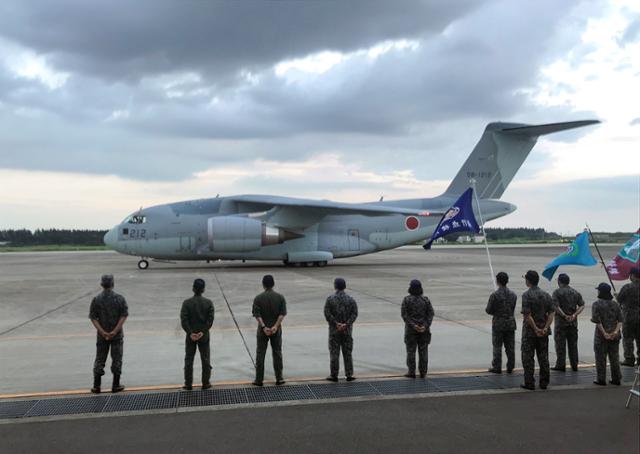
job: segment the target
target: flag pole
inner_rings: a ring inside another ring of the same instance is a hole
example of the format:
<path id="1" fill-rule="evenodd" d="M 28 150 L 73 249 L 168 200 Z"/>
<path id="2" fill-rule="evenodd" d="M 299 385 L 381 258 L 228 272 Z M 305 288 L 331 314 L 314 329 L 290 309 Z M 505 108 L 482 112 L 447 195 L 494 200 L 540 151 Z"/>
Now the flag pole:
<path id="1" fill-rule="evenodd" d="M 495 291 L 497 287 L 495 280 L 491 257 L 488 245 L 487 238 L 484 228 L 484 222 L 477 193 L 476 188 L 476 181 L 473 177 L 470 181 L 476 202 L 481 225 L 480 226 L 484 241 L 488 260 L 490 271 L 491 281 Z"/>
<path id="2" fill-rule="evenodd" d="M 600 261 L 604 269 L 612 288 L 614 293 L 617 293 L 616 289 L 610 276 L 605 263 L 601 254 L 594 236 L 593 235 L 587 223 L 585 223 L 588 232 L 590 237 L 593 242 L 600 259 Z"/>

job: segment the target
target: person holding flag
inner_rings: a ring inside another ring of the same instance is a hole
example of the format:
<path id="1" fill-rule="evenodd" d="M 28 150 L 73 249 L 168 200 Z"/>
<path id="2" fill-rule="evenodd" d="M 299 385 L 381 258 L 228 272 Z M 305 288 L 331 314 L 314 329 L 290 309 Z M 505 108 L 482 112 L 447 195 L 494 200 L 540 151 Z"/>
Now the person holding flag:
<path id="1" fill-rule="evenodd" d="M 596 288 L 598 292 L 598 300 L 592 304 L 592 316 L 591 320 L 596 326 L 594 336 L 594 348 L 597 378 L 593 383 L 602 386 L 606 385 L 606 365 L 608 356 L 611 372 L 611 384 L 620 386 L 621 382 L 621 374 L 619 358 L 619 348 L 620 334 L 623 319 L 620 307 L 613 299 L 611 292 L 611 286 L 603 282 L 599 284 Z"/>
<path id="2" fill-rule="evenodd" d="M 637 353 L 637 365 L 640 365 L 640 268 L 634 266 L 629 272 L 630 282 L 624 285 L 618 294 L 617 299 L 621 307 L 623 318 L 622 335 L 623 333 L 623 342 L 624 360 L 621 365 L 633 367 L 635 363 L 634 352 L 634 340 Z"/>
<path id="3" fill-rule="evenodd" d="M 591 253 L 589 246 L 589 231 L 586 230 L 577 235 L 575 240 L 567 247 L 566 251 L 547 264 L 541 274 L 550 281 L 560 265 L 570 265 L 593 266 L 597 263 Z"/>

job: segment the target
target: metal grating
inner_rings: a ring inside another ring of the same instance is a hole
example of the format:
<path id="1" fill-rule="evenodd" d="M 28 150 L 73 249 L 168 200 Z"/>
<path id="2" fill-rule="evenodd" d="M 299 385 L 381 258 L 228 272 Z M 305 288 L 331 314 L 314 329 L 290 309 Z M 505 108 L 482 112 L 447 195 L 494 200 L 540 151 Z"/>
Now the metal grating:
<path id="1" fill-rule="evenodd" d="M 622 378 L 623 382 L 633 382 L 635 378 L 635 371 L 638 370 L 638 366 L 634 367 L 628 367 L 622 366 L 624 367 L 621 367 L 622 374 Z M 595 373 L 595 369 L 594 372 L 592 373 Z"/>
<path id="2" fill-rule="evenodd" d="M 483 378 L 495 384 L 500 388 L 505 389 L 514 388 L 518 388 L 523 382 L 523 375 L 519 374 L 492 374 Z"/>
<path id="3" fill-rule="evenodd" d="M 410 379 L 404 380 L 384 380 L 371 382 L 371 384 L 380 394 L 385 395 L 413 394 L 424 393 L 430 393 L 439 392 L 439 389 L 434 385 L 430 379 Z"/>
<path id="4" fill-rule="evenodd" d="M 368 396 L 413 394 L 473 390 L 496 389 L 511 389 L 519 387 L 524 377 L 520 374 L 493 374 L 473 376 L 430 377 L 426 379 L 396 379 L 300 385 L 270 386 L 261 388 L 253 387 L 219 388 L 206 390 L 157 392 L 153 393 L 135 393 L 111 394 L 83 397 L 66 397 L 32 400 L 0 401 L 0 419 L 20 418 L 42 416 L 136 411 L 160 409 L 176 409 L 180 407 L 198 407 L 298 400 L 308 400 Z M 551 372 L 551 385 L 590 384 L 595 377 L 595 368 L 588 368 L 577 371 Z M 622 367 L 623 381 L 628 383 L 633 381 L 635 368 Z"/>
<path id="5" fill-rule="evenodd" d="M 110 396 L 94 396 L 92 397 L 86 397 L 70 399 L 56 399 L 56 398 L 40 400 L 25 414 L 25 417 L 43 416 L 98 413 L 102 412 Z"/>
<path id="6" fill-rule="evenodd" d="M 380 394 L 369 382 L 352 382 L 350 383 L 311 384 L 309 387 L 314 395 L 319 399 L 353 397 L 363 396 L 378 395 Z"/>
<path id="7" fill-rule="evenodd" d="M 254 388 L 247 388 L 246 392 L 249 403 L 266 402 L 286 401 L 295 400 L 314 400 L 316 398 L 308 385 L 293 385 L 291 386 L 286 386 Z"/>
<path id="8" fill-rule="evenodd" d="M 31 408 L 39 402 L 38 400 L 27 400 L 23 401 L 16 401 L 0 402 L 0 419 L 16 418 L 20 418 L 25 416 Z"/>
<path id="9" fill-rule="evenodd" d="M 177 401 L 177 392 L 166 392 L 164 393 L 125 394 L 112 395 L 103 411 L 108 412 L 134 411 L 145 410 L 166 409 L 175 408 Z"/>
<path id="10" fill-rule="evenodd" d="M 431 379 L 432 383 L 441 391 L 445 392 L 454 391 L 481 390 L 486 389 L 500 389 L 503 387 L 492 381 L 487 379 L 483 376 L 471 376 L 467 377 L 440 377 Z"/>
<path id="11" fill-rule="evenodd" d="M 232 388 L 228 389 L 212 389 L 201 391 L 183 391 L 179 393 L 178 407 L 194 407 L 218 405 L 227 405 L 248 403 L 246 392 L 244 388 Z"/>

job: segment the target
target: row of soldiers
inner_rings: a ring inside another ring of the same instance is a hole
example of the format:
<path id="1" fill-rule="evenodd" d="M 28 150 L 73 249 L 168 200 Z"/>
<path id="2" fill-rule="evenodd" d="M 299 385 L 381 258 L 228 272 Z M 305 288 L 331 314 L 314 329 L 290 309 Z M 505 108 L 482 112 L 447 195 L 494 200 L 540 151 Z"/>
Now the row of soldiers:
<path id="1" fill-rule="evenodd" d="M 566 354 L 568 349 L 569 362 L 573 372 L 578 370 L 578 317 L 584 309 L 585 304 L 581 294 L 570 286 L 570 277 L 563 273 L 558 276 L 558 288 L 550 295 L 538 287 L 539 277 L 537 272 L 530 270 L 523 276 L 528 289 L 522 294 L 522 308 L 523 322 L 521 352 L 524 375 L 524 382 L 520 387 L 531 390 L 535 389 L 534 373 L 536 356 L 540 370 L 539 387 L 545 390 L 549 383 L 550 369 L 562 372 L 566 371 Z M 637 349 L 638 365 L 640 365 L 640 272 L 638 268 L 632 268 L 630 276 L 630 282 L 622 287 L 615 301 L 610 284 L 600 283 L 597 287 L 597 300 L 593 303 L 591 320 L 596 326 L 594 334 L 594 347 L 597 379 L 593 382 L 598 385 L 606 385 L 606 363 L 608 357 L 611 369 L 611 384 L 620 385 L 621 379 L 620 365 L 631 366 L 635 365 L 634 342 Z M 514 314 L 517 298 L 516 294 L 507 287 L 508 275 L 502 271 L 496 275 L 497 290 L 489 297 L 486 312 L 493 316 L 492 327 L 493 361 L 489 372 L 501 373 L 502 351 L 503 346 L 507 357 L 507 372 L 512 373 L 515 362 L 515 335 L 516 325 Z M 555 367 L 549 367 L 548 340 L 555 319 L 554 334 L 556 354 Z M 619 362 L 619 346 L 621 333 L 623 337 L 624 362 Z"/>
<path id="2" fill-rule="evenodd" d="M 531 269 L 523 276 L 528 288 L 522 295 L 523 330 L 521 347 L 525 389 L 535 389 L 534 373 L 536 354 L 540 369 L 539 387 L 545 390 L 549 383 L 548 338 L 554 318 L 557 361 L 553 369 L 565 371 L 567 343 L 572 370 L 577 370 L 578 362 L 577 339 L 577 318 L 584 308 L 584 301 L 579 293 L 569 286 L 569 278 L 565 273 L 559 276 L 557 289 L 552 296 L 538 287 L 539 275 Z M 631 282 L 623 287 L 617 297 L 620 304 L 613 299 L 610 286 L 603 282 L 597 287 L 598 297 L 592 308 L 592 320 L 596 325 L 594 340 L 597 375 L 596 384 L 606 385 L 606 356 L 611 364 L 611 383 L 620 385 L 621 376 L 618 355 L 620 332 L 624 335 L 625 358 L 624 365 L 634 366 L 633 342 L 637 345 L 640 365 L 640 279 L 638 268 L 631 271 Z M 128 316 L 126 299 L 114 291 L 113 275 L 104 275 L 101 279 L 102 292 L 92 299 L 89 317 L 97 331 L 96 356 L 93 369 L 94 383 L 91 392 L 99 393 L 107 357 L 111 352 L 113 377 L 112 392 L 121 392 L 124 388 L 120 383 L 123 347 L 123 326 Z M 210 332 L 215 316 L 213 302 L 203 296 L 206 284 L 201 278 L 193 282 L 193 296 L 183 302 L 180 313 L 181 326 L 185 332 L 184 390 L 191 390 L 193 385 L 193 365 L 196 349 L 200 355 L 202 366 L 202 389 L 211 388 Z M 282 323 L 287 313 L 285 297 L 274 290 L 275 282 L 273 276 L 267 275 L 261 279 L 264 291 L 255 297 L 251 312 L 257 323 L 255 386 L 263 386 L 265 356 L 270 343 L 277 386 L 283 384 Z M 334 282 L 335 291 L 325 302 L 324 313 L 329 329 L 330 374 L 326 380 L 338 382 L 340 352 L 343 358 L 346 381 L 355 381 L 352 358 L 353 342 L 353 327 L 358 315 L 357 302 L 345 292 L 346 280 L 337 277 Z M 416 351 L 418 355 L 417 372 L 422 379 L 426 376 L 428 367 L 428 349 L 434 312 L 431 302 L 424 294 L 421 282 L 415 278 L 410 284 L 401 306 L 401 316 L 405 324 L 404 336 L 407 370 L 405 377 L 416 378 Z M 486 312 L 492 316 L 493 362 L 489 372 L 502 373 L 502 347 L 507 354 L 507 373 L 511 373 L 515 365 L 515 337 L 516 323 L 514 315 L 517 297 L 507 286 L 509 279 L 507 273 L 501 272 L 496 275 L 497 290 L 490 295 Z"/>

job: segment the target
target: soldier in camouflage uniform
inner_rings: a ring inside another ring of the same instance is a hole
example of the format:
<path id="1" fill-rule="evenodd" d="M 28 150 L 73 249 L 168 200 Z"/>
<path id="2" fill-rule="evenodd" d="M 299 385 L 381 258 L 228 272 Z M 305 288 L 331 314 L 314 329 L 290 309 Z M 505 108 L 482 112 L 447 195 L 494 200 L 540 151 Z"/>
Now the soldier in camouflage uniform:
<path id="1" fill-rule="evenodd" d="M 90 307 L 89 318 L 97 331 L 96 356 L 93 369 L 94 383 L 91 392 L 96 393 L 101 393 L 101 378 L 104 373 L 104 369 L 107 358 L 110 351 L 112 361 L 111 370 L 113 375 L 112 392 L 119 392 L 125 389 L 120 383 L 120 378 L 122 370 L 123 346 L 123 325 L 128 316 L 128 308 L 125 298 L 113 291 L 114 279 L 112 275 L 102 275 L 101 280 L 102 292 L 93 298 Z"/>
<path id="2" fill-rule="evenodd" d="M 196 349 L 196 347 L 199 351 L 202 365 L 202 389 L 207 389 L 211 387 L 210 380 L 212 367 L 210 357 L 210 337 L 209 332 L 212 326 L 214 319 L 214 307 L 212 301 L 202 296 L 205 289 L 205 282 L 201 279 L 195 279 L 193 286 L 193 290 L 194 296 L 184 301 L 181 308 L 180 315 L 181 325 L 186 334 L 185 343 L 184 382 L 183 390 L 192 390 L 193 376 L 193 365 Z"/>
<path id="3" fill-rule="evenodd" d="M 630 273 L 630 282 L 624 285 L 617 296 L 617 299 L 621 307 L 624 321 L 622 330 L 623 336 L 623 341 L 624 361 L 622 365 L 634 367 L 634 340 L 637 353 L 637 365 L 640 365 L 640 269 L 634 266 Z"/>
<path id="4" fill-rule="evenodd" d="M 264 362 L 267 349 L 269 343 L 271 344 L 273 363 L 276 380 L 276 385 L 281 385 L 285 383 L 283 376 L 282 335 L 281 324 L 287 313 L 285 297 L 273 290 L 275 284 L 273 276 L 269 275 L 265 275 L 262 280 L 264 291 L 255 297 L 252 309 L 252 314 L 258 323 L 257 335 L 256 364 L 256 377 L 253 383 L 256 386 L 263 386 Z"/>
<path id="5" fill-rule="evenodd" d="M 486 309 L 487 314 L 492 315 L 492 334 L 493 356 L 492 366 L 488 372 L 501 373 L 502 355 L 502 346 L 504 345 L 507 358 L 507 373 L 512 373 L 515 365 L 515 338 L 516 322 L 514 316 L 514 311 L 516 306 L 517 296 L 514 292 L 507 288 L 508 276 L 506 272 L 499 272 L 496 276 L 497 290 L 491 294 Z"/>
<path id="6" fill-rule="evenodd" d="M 356 302 L 352 297 L 345 293 L 346 283 L 344 279 L 340 278 L 336 278 L 334 282 L 335 293 L 329 296 L 326 301 L 324 308 L 324 314 L 329 326 L 329 336 L 328 341 L 330 356 L 330 375 L 327 380 L 336 382 L 338 379 L 340 351 L 342 350 L 346 379 L 348 381 L 354 381 L 353 371 L 352 352 L 353 346 L 352 327 L 358 315 L 358 311 Z"/>
<path id="7" fill-rule="evenodd" d="M 410 282 L 408 293 L 410 294 L 404 297 L 401 308 L 401 316 L 405 323 L 405 333 L 404 338 L 407 354 L 406 360 L 408 371 L 405 377 L 412 378 L 416 378 L 416 348 L 418 351 L 418 368 L 421 379 L 426 376 L 428 368 L 428 348 L 431 338 L 430 327 L 432 323 L 434 315 L 434 311 L 430 301 L 427 297 L 423 295 L 423 289 L 420 281 L 415 279 Z"/>
<path id="8" fill-rule="evenodd" d="M 591 321 L 596 324 L 594 336 L 594 347 L 596 366 L 597 379 L 593 382 L 598 385 L 606 385 L 606 364 L 608 355 L 611 369 L 611 384 L 620 385 L 621 379 L 621 373 L 619 359 L 619 350 L 620 334 L 623 319 L 621 310 L 619 304 L 613 300 L 611 293 L 611 288 L 607 283 L 602 283 L 596 288 L 598 291 L 598 300 L 592 304 L 592 316 Z"/>
<path id="9" fill-rule="evenodd" d="M 539 277 L 537 271 L 529 270 L 525 275 L 525 281 L 528 288 L 522 295 L 522 304 L 523 324 L 521 349 L 524 372 L 524 383 L 520 386 L 525 389 L 534 390 L 535 386 L 534 374 L 535 364 L 534 356 L 536 354 L 540 370 L 539 383 L 540 389 L 546 389 L 549 383 L 550 374 L 548 352 L 548 337 L 550 333 L 549 327 L 553 321 L 555 311 L 553 305 L 551 296 L 538 287 Z"/>
<path id="10" fill-rule="evenodd" d="M 566 367 L 566 348 L 568 343 L 569 362 L 573 371 L 578 371 L 578 325 L 577 318 L 584 309 L 584 302 L 580 293 L 569 286 L 570 279 L 567 274 L 563 273 L 559 275 L 557 280 L 559 288 L 554 291 L 552 295 L 552 299 L 556 312 L 554 330 L 554 339 L 557 359 L 553 370 L 564 372 Z"/>

